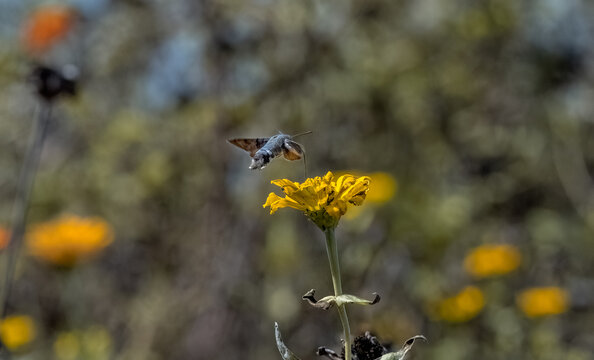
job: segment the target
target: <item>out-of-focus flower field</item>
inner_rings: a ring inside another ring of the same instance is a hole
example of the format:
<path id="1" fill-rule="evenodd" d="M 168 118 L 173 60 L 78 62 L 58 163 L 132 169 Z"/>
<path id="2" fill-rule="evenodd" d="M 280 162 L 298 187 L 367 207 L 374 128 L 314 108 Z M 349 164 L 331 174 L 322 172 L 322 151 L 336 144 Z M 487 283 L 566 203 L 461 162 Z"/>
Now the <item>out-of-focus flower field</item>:
<path id="1" fill-rule="evenodd" d="M 111 0 L 30 1 L 4 0 L 0 2 L 0 270 L 5 271 L 18 180 L 40 100 L 28 75 L 37 64 L 78 74 L 75 95 L 56 98 L 31 197 L 25 233 L 5 316 L 0 322 L 0 338 L 16 360 L 281 359 L 274 341 L 274 321 L 280 324 L 285 342 L 304 359 L 314 359 L 318 346 L 340 347 L 340 321 L 334 312 L 312 308 L 300 297 L 313 287 L 322 295 L 333 291 L 321 232 L 297 211 L 279 211 L 272 216 L 264 205 L 270 193 L 282 194 L 271 180 L 304 181 L 304 162 L 273 160 L 264 170 L 249 170 L 250 155 L 225 141 L 230 138 L 253 138 L 313 131 L 297 140 L 305 149 L 308 176 L 323 176 L 328 172 L 370 177 L 370 188 L 363 206 L 349 208 L 337 229 L 344 292 L 366 296 L 376 292 L 383 298 L 376 306 L 348 307 L 353 336 L 369 331 L 397 350 L 410 335 L 424 334 L 430 341 L 415 345 L 410 359 L 554 359 L 585 360 L 594 357 L 594 40 L 594 4 L 583 0 L 514 1 L 510 0 L 322 0 L 193 1 Z"/>

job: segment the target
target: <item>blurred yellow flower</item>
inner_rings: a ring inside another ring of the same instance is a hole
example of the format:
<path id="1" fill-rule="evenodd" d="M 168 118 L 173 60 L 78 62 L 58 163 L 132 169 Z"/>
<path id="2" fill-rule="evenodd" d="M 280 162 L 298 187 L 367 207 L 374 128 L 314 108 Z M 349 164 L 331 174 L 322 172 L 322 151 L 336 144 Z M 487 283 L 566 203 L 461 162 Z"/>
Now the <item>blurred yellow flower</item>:
<path id="1" fill-rule="evenodd" d="M 366 201 L 369 203 L 383 204 L 393 198 L 396 193 L 397 189 L 397 182 L 395 178 L 391 175 L 385 172 L 377 172 L 367 175 L 373 179 L 373 186 L 371 186 L 367 195 Z"/>
<path id="2" fill-rule="evenodd" d="M 1 250 L 7 246 L 10 238 L 10 233 L 4 228 L 0 227 L 0 250 Z"/>
<path id="3" fill-rule="evenodd" d="M 54 342 L 53 346 L 54 354 L 58 360 L 73 360 L 81 358 L 98 359 L 107 359 L 111 358 L 112 346 L 112 340 L 110 334 L 104 327 L 94 326 L 87 329 L 64 332 L 59 333 Z"/>
<path id="4" fill-rule="evenodd" d="M 65 266 L 71 266 L 77 263 L 82 262 L 91 258 L 102 250 L 113 241 L 113 232 L 109 224 L 100 218 L 83 218 L 73 215 L 65 215 L 55 220 L 47 222 L 34 226 L 27 236 L 27 246 L 30 254 L 39 259 L 56 265 Z"/>
<path id="5" fill-rule="evenodd" d="M 480 289 L 474 286 L 467 286 L 460 292 L 454 296 L 442 300 L 438 303 L 437 310 L 437 315 L 443 320 L 450 322 L 465 322 L 477 316 L 485 306 L 485 301 L 483 293 Z"/>
<path id="6" fill-rule="evenodd" d="M 34 321 L 29 316 L 23 315 L 15 315 L 9 316 L 0 321 L 0 338 L 9 350 L 16 350 L 30 343 L 35 337 L 36 333 Z"/>
<path id="7" fill-rule="evenodd" d="M 305 215 L 323 230 L 336 227 L 340 217 L 346 213 L 348 204 L 361 205 L 366 197 L 371 179 L 367 176 L 357 177 L 348 174 L 341 176 L 336 179 L 332 172 L 328 172 L 324 177 L 309 178 L 302 184 L 285 179 L 273 180 L 272 184 L 279 186 L 286 195 L 284 198 L 270 192 L 264 207 L 270 206 L 270 213 L 272 214 L 281 208 L 288 207 L 303 211 Z"/>
<path id="8" fill-rule="evenodd" d="M 356 171 L 341 171 L 336 174 L 338 176 L 346 174 L 350 174 L 357 177 L 363 176 L 367 176 L 373 179 L 373 185 L 369 189 L 366 199 L 366 203 L 381 204 L 385 203 L 394 197 L 398 189 L 398 184 L 396 179 L 390 174 L 386 172 L 363 173 Z"/>
<path id="9" fill-rule="evenodd" d="M 464 260 L 464 266 L 467 272 L 475 277 L 479 278 L 502 275 L 511 272 L 518 268 L 521 262 L 521 255 L 518 249 L 512 245 L 502 244 L 487 244 L 475 248 L 468 253 Z"/>
<path id="10" fill-rule="evenodd" d="M 62 360 L 72 360 L 76 359 L 79 355 L 80 351 L 80 345 L 79 340 L 77 336 L 74 332 L 62 332 L 58 334 L 58 335 L 53 345 L 54 352 L 57 359 Z"/>
<path id="11" fill-rule="evenodd" d="M 516 301 L 518 306 L 525 315 L 529 317 L 539 317 L 560 314 L 567 311 L 569 302 L 569 295 L 564 289 L 557 287 L 535 287 L 523 291 L 517 296 Z"/>
<path id="12" fill-rule="evenodd" d="M 356 171 L 347 171 L 345 172 L 341 171 L 336 174 L 338 176 L 345 174 L 350 174 L 357 177 L 362 176 L 367 176 L 373 179 L 373 183 L 370 187 L 365 200 L 366 206 L 357 207 L 352 209 L 346 214 L 345 219 L 352 220 L 357 218 L 361 215 L 365 213 L 365 209 L 370 205 L 381 205 L 386 203 L 394 197 L 398 189 L 398 184 L 395 178 L 390 174 L 385 172 L 363 173 Z"/>

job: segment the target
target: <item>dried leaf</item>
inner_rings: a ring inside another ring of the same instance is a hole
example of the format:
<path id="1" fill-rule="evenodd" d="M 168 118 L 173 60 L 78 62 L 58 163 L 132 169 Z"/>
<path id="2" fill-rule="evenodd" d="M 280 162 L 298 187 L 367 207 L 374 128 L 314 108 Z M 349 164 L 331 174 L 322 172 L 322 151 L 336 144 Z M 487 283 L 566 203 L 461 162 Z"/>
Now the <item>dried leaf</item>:
<path id="1" fill-rule="evenodd" d="M 427 341 L 427 339 L 422 335 L 417 335 L 408 339 L 400 350 L 394 353 L 385 354 L 380 358 L 377 360 L 403 360 L 407 354 L 411 349 L 414 343 L 417 339 L 421 339 L 425 341 Z"/>
<path id="2" fill-rule="evenodd" d="M 323 300 L 330 297 L 327 297 L 319 301 L 315 299 L 314 294 L 315 296 L 315 289 L 311 289 L 305 294 L 302 297 L 303 300 L 307 300 L 312 306 L 326 310 L 332 307 L 334 303 L 330 302 L 322 301 Z"/>
<path id="3" fill-rule="evenodd" d="M 320 347 L 319 349 L 318 347 L 317 354 L 319 356 L 324 356 L 330 359 L 331 360 L 343 360 L 343 356 L 342 358 L 339 354 L 332 350 L 324 347 Z"/>
<path id="4" fill-rule="evenodd" d="M 375 299 L 371 300 L 363 299 L 353 295 L 347 294 L 339 295 L 338 297 L 334 296 L 327 296 L 317 301 L 314 296 L 315 294 L 315 289 L 312 289 L 302 296 L 303 299 L 308 301 L 312 306 L 320 308 L 326 310 L 334 306 L 340 306 L 352 303 L 362 305 L 374 305 L 380 301 L 380 297 L 377 293 L 373 293 Z"/>
<path id="5" fill-rule="evenodd" d="M 282 340 L 281 334 L 279 328 L 278 323 L 275 322 L 275 335 L 277 346 L 278 349 L 283 359 L 284 360 L 300 360 L 296 355 L 289 350 Z"/>
<path id="6" fill-rule="evenodd" d="M 338 296 L 335 300 L 337 305 L 340 306 L 344 304 L 355 303 L 355 304 L 364 305 L 373 305 L 379 302 L 381 298 L 380 297 L 377 293 L 373 293 L 374 297 L 373 300 L 367 300 L 353 295 L 345 294 Z"/>

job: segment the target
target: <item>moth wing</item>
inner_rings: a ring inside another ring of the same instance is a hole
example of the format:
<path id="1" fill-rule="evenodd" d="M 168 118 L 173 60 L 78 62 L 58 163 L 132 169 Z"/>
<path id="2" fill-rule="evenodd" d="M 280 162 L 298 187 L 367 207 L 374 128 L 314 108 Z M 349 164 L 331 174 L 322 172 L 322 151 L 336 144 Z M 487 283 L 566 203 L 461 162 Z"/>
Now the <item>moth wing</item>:
<path id="1" fill-rule="evenodd" d="M 270 138 L 239 138 L 237 139 L 229 139 L 228 142 L 248 152 L 252 158 L 256 152 L 266 144 Z"/>
<path id="2" fill-rule="evenodd" d="M 294 141 L 286 139 L 283 145 L 283 155 L 285 159 L 293 161 L 296 160 L 300 160 L 302 157 L 304 152 L 303 149 L 300 144 L 299 144 Z"/>

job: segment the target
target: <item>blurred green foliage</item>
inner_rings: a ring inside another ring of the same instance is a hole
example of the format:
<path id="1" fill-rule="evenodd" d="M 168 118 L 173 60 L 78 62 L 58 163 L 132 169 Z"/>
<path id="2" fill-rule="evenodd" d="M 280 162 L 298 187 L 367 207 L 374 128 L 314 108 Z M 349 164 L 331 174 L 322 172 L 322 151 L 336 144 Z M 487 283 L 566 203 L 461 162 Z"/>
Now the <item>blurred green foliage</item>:
<path id="1" fill-rule="evenodd" d="M 338 317 L 309 307 L 300 297 L 313 286 L 322 294 L 332 293 L 321 233 L 296 212 L 280 212 L 272 217 L 261 207 L 272 188 L 270 179 L 303 179 L 302 163 L 277 160 L 262 171 L 248 171 L 249 156 L 224 141 L 232 137 L 258 137 L 312 130 L 314 134 L 300 139 L 307 151 L 308 173 L 314 175 L 353 169 L 363 173 L 385 172 L 397 179 L 398 191 L 390 201 L 363 209 L 361 215 L 342 222 L 338 230 L 345 292 L 365 296 L 378 291 L 383 301 L 369 308 L 352 307 L 349 313 L 355 335 L 369 330 L 396 348 L 411 335 L 424 334 L 431 342 L 415 347 L 411 359 L 590 359 L 594 350 L 591 325 L 594 320 L 594 213 L 592 171 L 594 164 L 592 81 L 593 4 L 577 0 L 514 1 L 414 0 L 237 1 L 73 0 L 68 3 L 79 15 L 68 35 L 43 54 L 30 55 L 23 48 L 21 32 L 29 14 L 42 2 L 9 0 L 0 2 L 0 200 L 0 220 L 8 228 L 15 187 L 37 101 L 25 79 L 33 61 L 53 66 L 76 65 L 81 72 L 78 96 L 57 103 L 30 206 L 30 223 L 45 221 L 66 212 L 104 217 L 113 227 L 117 238 L 98 260 L 69 270 L 57 270 L 22 254 L 9 312 L 32 316 L 38 327 L 36 340 L 17 355 L 25 359 L 278 359 L 272 328 L 277 320 L 291 349 L 309 360 L 318 346 L 340 347 Z M 508 243 L 520 248 L 522 263 L 516 272 L 480 281 L 464 272 L 464 257 L 472 248 L 485 243 Z M 569 310 L 561 315 L 535 319 L 526 317 L 516 305 L 517 293 L 532 286 L 558 286 L 570 292 Z M 431 306 L 471 285 L 482 289 L 486 307 L 475 317 L 463 323 L 449 323 L 434 316 Z M 102 350 L 83 342 L 95 336 Z"/>

